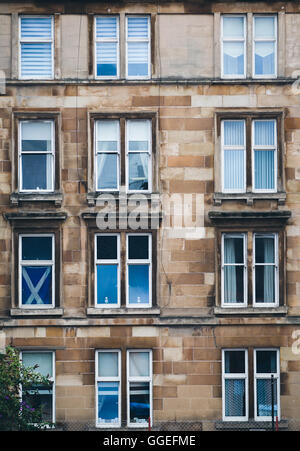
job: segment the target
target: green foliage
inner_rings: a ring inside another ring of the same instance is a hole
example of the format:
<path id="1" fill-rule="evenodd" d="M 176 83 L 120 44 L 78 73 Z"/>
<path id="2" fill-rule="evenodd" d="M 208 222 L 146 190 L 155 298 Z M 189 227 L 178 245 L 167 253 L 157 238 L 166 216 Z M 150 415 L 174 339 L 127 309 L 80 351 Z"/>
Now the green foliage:
<path id="1" fill-rule="evenodd" d="M 43 387 L 43 389 L 50 390 L 52 384 L 48 377 L 45 377 L 37 372 L 38 365 L 31 367 L 25 367 L 20 360 L 19 352 L 14 347 L 7 346 L 5 354 L 0 354 L 0 431 L 18 431 L 39 430 L 47 427 L 51 424 L 44 421 L 42 414 L 42 406 L 37 407 L 31 406 L 27 400 L 29 394 L 31 401 L 38 392 L 38 387 Z"/>

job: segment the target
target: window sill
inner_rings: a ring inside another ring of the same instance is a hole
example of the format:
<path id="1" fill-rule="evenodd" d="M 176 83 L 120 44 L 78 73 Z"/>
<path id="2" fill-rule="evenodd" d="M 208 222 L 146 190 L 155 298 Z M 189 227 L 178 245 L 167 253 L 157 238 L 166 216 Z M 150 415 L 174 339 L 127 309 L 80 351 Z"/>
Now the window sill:
<path id="1" fill-rule="evenodd" d="M 263 200 L 277 201 L 279 205 L 284 205 L 286 201 L 286 192 L 278 192 L 276 193 L 215 193 L 213 198 L 214 202 L 214 205 L 221 205 L 225 201 L 245 201 L 249 205 L 253 205 L 254 201 Z"/>
<path id="2" fill-rule="evenodd" d="M 91 308 L 87 308 L 87 315 L 90 316 L 156 316 L 160 315 L 160 308 L 124 308 L 97 308 L 93 307 Z"/>
<path id="3" fill-rule="evenodd" d="M 291 216 L 291 211 L 278 210 L 262 211 L 221 211 L 213 210 L 208 212 L 208 216 L 212 224 L 217 227 L 231 227 L 229 228 L 243 227 L 247 228 L 251 227 L 284 227 L 287 222 Z"/>
<path id="4" fill-rule="evenodd" d="M 272 421 L 259 421 L 249 420 L 244 422 L 242 421 L 233 422 L 231 421 L 216 421 L 215 426 L 216 430 L 220 431 L 224 430 L 225 431 L 233 431 L 242 430 L 246 431 L 255 430 L 272 430 Z M 278 424 L 279 430 L 288 430 L 288 420 L 281 420 Z"/>
<path id="5" fill-rule="evenodd" d="M 273 307 L 275 308 L 270 307 L 266 308 L 262 307 L 243 307 L 245 308 L 239 307 L 235 308 L 225 307 L 214 307 L 214 314 L 217 316 L 257 316 L 255 317 L 262 316 L 286 316 L 288 312 L 288 308 L 285 306 L 281 306 L 279 307 Z"/>
<path id="6" fill-rule="evenodd" d="M 14 308 L 10 310 L 10 312 L 11 316 L 18 317 L 23 317 L 40 316 L 44 316 L 42 317 L 49 316 L 62 316 L 64 311 L 62 308 L 55 308 L 35 309 Z"/>
<path id="7" fill-rule="evenodd" d="M 53 203 L 57 207 L 61 207 L 62 203 L 63 197 L 62 193 L 58 192 L 48 193 L 24 193 L 16 192 L 11 194 L 10 199 L 11 206 L 18 206 L 24 202 L 44 202 Z"/>
<path id="8" fill-rule="evenodd" d="M 153 192 L 152 193 L 146 192 L 123 192 L 119 191 L 115 191 L 107 192 L 109 191 L 89 192 L 87 195 L 87 202 L 89 207 L 93 207 L 97 205 L 97 199 L 101 200 L 101 202 L 106 201 L 110 201 L 113 197 L 117 204 L 120 200 L 130 200 L 131 195 L 138 196 L 136 195 L 141 195 L 141 200 L 146 200 L 151 201 L 154 207 L 156 201 L 157 206 L 159 206 L 160 199 L 159 198 L 159 193 Z"/>

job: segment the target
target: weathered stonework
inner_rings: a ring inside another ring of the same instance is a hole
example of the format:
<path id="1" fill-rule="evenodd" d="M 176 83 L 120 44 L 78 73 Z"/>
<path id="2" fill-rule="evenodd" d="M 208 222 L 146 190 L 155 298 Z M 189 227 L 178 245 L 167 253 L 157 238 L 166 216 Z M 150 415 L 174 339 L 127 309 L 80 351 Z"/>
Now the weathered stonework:
<path id="1" fill-rule="evenodd" d="M 300 95 L 290 87 L 300 72 L 298 29 L 300 18 L 300 2 L 277 3 L 231 2 L 180 2 L 156 4 L 110 4 L 84 2 L 83 11 L 64 11 L 64 5 L 38 6 L 31 4 L 0 3 L 0 69 L 7 73 L 6 93 L 0 96 L 0 207 L 3 214 L 34 212 L 65 213 L 67 218 L 61 224 L 61 284 L 58 317 L 35 315 L 30 317 L 13 315 L 12 309 L 16 309 L 15 263 L 12 223 L 0 215 L 0 326 L 6 333 L 8 343 L 23 349 L 48 349 L 56 351 L 56 418 L 58 423 L 81 422 L 95 424 L 95 349 L 153 349 L 153 421 L 213 421 L 222 419 L 222 387 L 221 350 L 225 348 L 267 348 L 280 348 L 282 418 L 300 422 L 300 356 L 290 351 L 294 341 L 293 332 L 300 328 Z M 104 315 L 87 314 L 87 309 L 92 307 L 89 282 L 90 248 L 88 225 L 81 214 L 96 212 L 96 207 L 88 205 L 87 196 L 91 190 L 93 149 L 90 128 L 91 113 L 152 113 L 156 122 L 156 151 L 157 191 L 162 195 L 176 195 L 183 199 L 188 194 L 202 195 L 204 202 L 203 224 L 191 240 L 176 230 L 164 228 L 163 221 L 157 233 L 156 312 L 143 315 L 109 312 Z M 207 214 L 211 212 L 292 212 L 285 225 L 284 306 L 277 314 L 269 310 L 263 314 L 253 311 L 248 314 L 216 314 L 215 306 L 220 306 L 217 282 L 220 269 L 217 264 L 216 229 Z M 279 206 L 277 199 L 254 199 L 252 204 L 242 199 L 214 202 L 218 148 L 216 144 L 216 113 L 233 110 L 241 112 L 281 111 L 284 117 L 283 136 L 284 183 L 286 195 Z M 281 13 L 287 38 L 279 37 L 281 47 L 286 49 L 278 60 L 282 76 L 275 80 L 255 80 L 223 81 L 215 73 L 215 53 L 214 13 Z M 155 38 L 153 44 L 152 81 L 94 81 L 92 68 L 89 15 L 105 13 L 109 6 L 112 14 L 138 13 L 151 14 L 154 19 Z M 59 139 L 61 200 L 44 202 L 38 200 L 10 202 L 15 185 L 16 150 L 14 116 L 19 112 L 54 113 L 58 115 L 61 126 Z M 17 79 L 16 59 L 16 15 L 24 12 L 44 14 L 59 13 L 55 79 L 50 81 L 21 81 Z M 122 375 L 122 384 L 126 386 L 125 366 Z M 126 405 L 122 404 L 122 416 L 126 417 Z M 250 402 L 250 417 L 254 408 Z"/>

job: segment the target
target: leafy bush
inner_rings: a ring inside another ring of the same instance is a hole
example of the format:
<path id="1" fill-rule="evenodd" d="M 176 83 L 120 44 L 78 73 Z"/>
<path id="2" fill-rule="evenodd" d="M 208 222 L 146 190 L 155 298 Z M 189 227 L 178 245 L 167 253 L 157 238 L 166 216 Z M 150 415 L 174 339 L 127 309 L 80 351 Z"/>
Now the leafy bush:
<path id="1" fill-rule="evenodd" d="M 25 367 L 20 360 L 19 352 L 15 348 L 8 346 L 4 354 L 0 354 L 0 431 L 17 431 L 40 430 L 48 427 L 52 424 L 44 420 L 43 415 L 43 405 L 34 406 L 32 401 L 38 393 L 38 388 L 43 388 L 43 390 L 51 390 L 52 384 L 48 377 L 43 376 L 37 372 L 38 365 L 31 367 Z M 26 400 L 30 398 L 30 401 Z"/>

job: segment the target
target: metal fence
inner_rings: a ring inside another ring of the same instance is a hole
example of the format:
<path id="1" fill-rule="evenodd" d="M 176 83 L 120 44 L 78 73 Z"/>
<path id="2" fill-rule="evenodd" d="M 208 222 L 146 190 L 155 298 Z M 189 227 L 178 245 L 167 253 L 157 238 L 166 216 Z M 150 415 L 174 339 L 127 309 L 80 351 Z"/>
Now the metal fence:
<path id="1" fill-rule="evenodd" d="M 196 432 L 239 431 L 300 431 L 300 420 L 290 419 L 283 419 L 273 426 L 271 421 L 255 421 L 251 418 L 249 421 L 225 422 L 220 419 L 218 420 L 184 421 L 156 421 L 151 428 L 140 428 L 136 429 L 127 427 L 126 423 L 123 423 L 120 428 L 115 429 L 111 429 L 96 428 L 94 422 L 78 422 L 58 423 L 56 426 L 56 430 L 65 431 L 90 431 L 109 432 L 113 434 L 115 432 L 125 431 L 131 433 L 144 431 L 149 432 Z"/>

